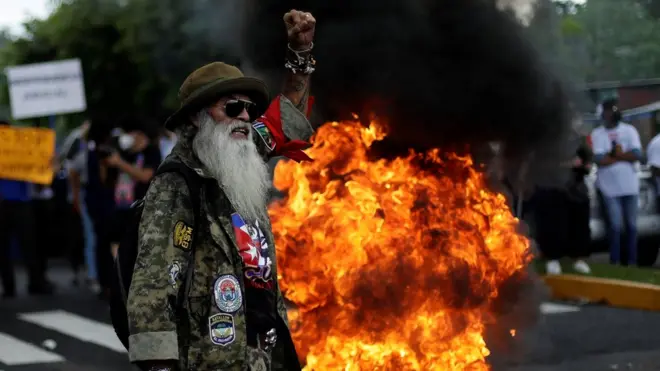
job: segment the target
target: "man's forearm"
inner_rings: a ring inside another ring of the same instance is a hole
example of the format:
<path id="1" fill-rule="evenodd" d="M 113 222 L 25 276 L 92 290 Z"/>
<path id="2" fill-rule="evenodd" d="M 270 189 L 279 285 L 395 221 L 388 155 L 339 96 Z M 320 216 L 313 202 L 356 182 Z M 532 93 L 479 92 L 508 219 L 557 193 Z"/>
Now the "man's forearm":
<path id="1" fill-rule="evenodd" d="M 621 154 L 617 156 L 620 160 L 625 161 L 632 162 L 643 161 L 643 157 L 640 150 L 633 150 Z"/>
<path id="2" fill-rule="evenodd" d="M 81 185 L 80 176 L 76 171 L 70 170 L 69 173 L 69 181 L 71 189 L 73 201 L 74 201 L 74 204 L 80 202 L 80 195 Z M 77 206 L 79 205 L 74 205 Z"/>
<path id="3" fill-rule="evenodd" d="M 290 71 L 287 74 L 284 86 L 281 93 L 294 104 L 298 110 L 307 115 L 311 76 L 300 73 L 294 73 Z"/>
<path id="4" fill-rule="evenodd" d="M 130 176 L 135 180 L 139 182 L 146 183 L 150 180 L 154 173 L 153 169 L 144 169 L 138 168 L 122 160 L 117 166 L 120 170 L 126 173 Z"/>
<path id="5" fill-rule="evenodd" d="M 594 156 L 594 160 L 598 166 L 608 166 L 620 161 L 620 160 L 607 154 L 603 154 L 601 155 L 596 155 Z"/>
<path id="6" fill-rule="evenodd" d="M 282 91 L 283 95 L 292 102 L 299 111 L 306 115 L 307 114 L 310 91 L 311 74 L 314 70 L 315 66 L 315 61 L 312 56 L 313 45 L 313 44 L 297 47 L 288 46 L 287 55 L 287 61 L 285 65 L 288 71 Z"/>

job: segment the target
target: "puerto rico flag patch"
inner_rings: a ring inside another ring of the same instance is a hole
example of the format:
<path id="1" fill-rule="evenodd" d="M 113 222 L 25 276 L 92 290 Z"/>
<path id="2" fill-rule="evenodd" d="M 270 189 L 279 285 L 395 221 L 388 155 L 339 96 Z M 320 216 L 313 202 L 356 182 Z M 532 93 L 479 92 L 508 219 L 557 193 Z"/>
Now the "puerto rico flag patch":
<path id="1" fill-rule="evenodd" d="M 273 151 L 276 145 L 274 141 L 271 133 L 267 126 L 263 122 L 257 121 L 252 126 L 267 147 L 269 151 Z"/>
<path id="2" fill-rule="evenodd" d="M 234 213 L 231 218 L 240 255 L 243 261 L 245 280 L 246 285 L 262 289 L 272 289 L 273 285 L 272 276 L 272 262 L 269 256 L 269 246 L 267 240 L 258 223 L 254 225 L 248 225 L 238 213 Z"/>

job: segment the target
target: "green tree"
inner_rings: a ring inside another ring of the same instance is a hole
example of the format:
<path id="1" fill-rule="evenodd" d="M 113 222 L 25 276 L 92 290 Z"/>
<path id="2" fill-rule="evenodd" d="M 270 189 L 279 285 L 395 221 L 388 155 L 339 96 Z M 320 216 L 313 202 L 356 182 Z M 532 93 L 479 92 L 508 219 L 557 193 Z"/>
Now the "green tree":
<path id="1" fill-rule="evenodd" d="M 121 15 L 122 9 L 116 1 L 91 0 L 79 1 L 62 1 L 47 19 L 29 21 L 26 25 L 26 35 L 14 40 L 3 48 L 0 56 L 3 66 L 18 65 L 70 58 L 79 58 L 82 63 L 89 115 L 113 115 L 124 110 L 134 110 L 134 105 L 129 94 L 138 86 L 136 68 L 129 54 L 120 47 L 122 36 L 115 24 Z M 80 123 L 80 115 L 73 115 L 70 121 L 74 124 Z"/>
<path id="2" fill-rule="evenodd" d="M 132 94 L 138 107 L 148 107 L 150 114 L 155 114 L 161 119 L 178 107 L 178 87 L 189 73 L 207 63 L 220 60 L 235 64 L 240 64 L 238 45 L 236 43 L 237 30 L 231 29 L 238 23 L 236 19 L 238 9 L 227 9 L 229 2 L 211 2 L 196 0 L 185 1 L 177 0 L 130 0 L 124 8 L 117 25 L 123 36 L 121 48 L 131 55 L 133 61 L 137 66 L 141 83 Z"/>
<path id="3" fill-rule="evenodd" d="M 48 19 L 28 21 L 26 35 L 8 42 L 0 52 L 0 65 L 5 66 L 42 62 L 70 58 L 79 58 L 82 62 L 88 109 L 85 115 L 116 120 L 127 114 L 146 116 L 159 121 L 163 120 L 178 107 L 177 90 L 188 73 L 206 63 L 216 60 L 238 63 L 238 49 L 229 39 L 222 39 L 219 35 L 236 35 L 224 29 L 238 23 L 231 19 L 237 14 L 228 11 L 223 20 L 218 17 L 227 6 L 221 2 L 166 0 L 60 0 Z M 80 123 L 81 115 L 70 115 L 67 120 L 74 125 Z M 0 97 L 3 103 L 8 103 L 5 90 L 5 95 Z"/>
<path id="4" fill-rule="evenodd" d="M 649 11 L 649 4 L 642 4 L 638 1 L 628 0 L 592 0 L 579 7 L 571 1 L 556 2 L 557 12 L 562 18 L 561 30 L 565 45 L 570 45 L 574 53 L 586 52 L 586 58 L 580 67 L 587 81 L 622 80 L 649 78 L 660 76 L 660 22 L 652 17 Z"/>
<path id="5" fill-rule="evenodd" d="M 648 11 L 651 15 L 652 16 L 656 18 L 660 18 L 660 1 L 658 0 L 638 0 L 640 4 L 642 4 Z"/>

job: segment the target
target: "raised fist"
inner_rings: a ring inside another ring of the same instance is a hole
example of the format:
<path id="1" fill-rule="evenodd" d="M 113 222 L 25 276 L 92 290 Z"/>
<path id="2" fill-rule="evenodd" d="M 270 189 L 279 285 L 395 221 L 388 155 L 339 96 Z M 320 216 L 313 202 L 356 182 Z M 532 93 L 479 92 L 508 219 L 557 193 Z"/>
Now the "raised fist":
<path id="1" fill-rule="evenodd" d="M 292 9 L 284 15 L 283 19 L 285 23 L 287 31 L 288 41 L 292 48 L 296 50 L 304 50 L 309 48 L 313 42 L 316 22 L 315 18 L 309 13 Z"/>

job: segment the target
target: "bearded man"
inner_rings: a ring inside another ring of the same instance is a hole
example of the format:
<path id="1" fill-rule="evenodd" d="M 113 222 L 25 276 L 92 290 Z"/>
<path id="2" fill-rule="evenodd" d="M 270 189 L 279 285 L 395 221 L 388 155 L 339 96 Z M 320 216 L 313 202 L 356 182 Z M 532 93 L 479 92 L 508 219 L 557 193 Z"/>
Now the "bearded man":
<path id="1" fill-rule="evenodd" d="M 177 173 L 161 173 L 153 179 L 146 195 L 139 230 L 137 259 L 126 306 L 129 320 L 129 359 L 145 370 L 264 370 L 301 370 L 289 331 L 286 310 L 278 284 L 274 243 L 267 212 L 268 192 L 271 184 L 265 160 L 273 156 L 284 156 L 299 161 L 308 159 L 302 150 L 309 145 L 306 141 L 314 132 L 306 117 L 309 111 L 309 79 L 316 63 L 311 55 L 316 20 L 308 13 L 292 10 L 284 16 L 289 41 L 286 67 L 289 72 L 282 94 L 269 104 L 267 89 L 262 81 L 244 76 L 238 68 L 216 61 L 193 72 L 183 83 L 179 92 L 181 107 L 166 123 L 166 128 L 176 132 L 180 139 L 164 163 L 179 162 L 195 171 L 205 181 L 199 191 L 201 222 L 195 223 L 190 192 L 183 176 Z M 184 316 L 176 313 L 172 302 L 190 267 L 192 271 Z M 191 245 L 181 238 L 183 231 L 194 238 L 194 266 L 188 267 L 187 258 Z M 193 233 L 193 225 L 200 229 Z"/>

